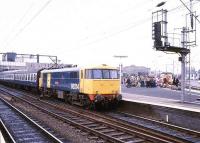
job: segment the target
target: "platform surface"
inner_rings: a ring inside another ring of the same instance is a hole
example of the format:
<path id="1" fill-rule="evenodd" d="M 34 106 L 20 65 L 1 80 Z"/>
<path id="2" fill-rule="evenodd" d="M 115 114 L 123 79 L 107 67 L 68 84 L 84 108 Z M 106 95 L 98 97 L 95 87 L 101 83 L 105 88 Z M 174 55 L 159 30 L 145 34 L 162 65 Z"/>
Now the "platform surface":
<path id="1" fill-rule="evenodd" d="M 196 112 L 200 113 L 200 101 L 198 102 L 181 102 L 180 100 L 170 99 L 158 97 L 154 97 L 145 95 L 141 95 L 132 93 L 128 93 L 122 92 L 122 100 L 134 102 L 139 103 L 154 105 L 165 107 L 173 108 L 178 109 L 189 111 Z"/>

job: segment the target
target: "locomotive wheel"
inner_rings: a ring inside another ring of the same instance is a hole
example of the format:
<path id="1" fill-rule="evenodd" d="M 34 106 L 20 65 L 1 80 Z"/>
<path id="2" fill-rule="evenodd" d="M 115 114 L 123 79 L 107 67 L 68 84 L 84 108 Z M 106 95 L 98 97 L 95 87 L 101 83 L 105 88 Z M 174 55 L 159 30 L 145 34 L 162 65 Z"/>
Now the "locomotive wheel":
<path id="1" fill-rule="evenodd" d="M 84 108 L 86 108 L 90 105 L 90 101 L 88 97 L 89 96 L 83 95 L 79 95 L 79 99 L 81 104 Z"/>
<path id="2" fill-rule="evenodd" d="M 72 95 L 68 95 L 67 97 L 67 101 L 71 106 L 73 104 Z"/>

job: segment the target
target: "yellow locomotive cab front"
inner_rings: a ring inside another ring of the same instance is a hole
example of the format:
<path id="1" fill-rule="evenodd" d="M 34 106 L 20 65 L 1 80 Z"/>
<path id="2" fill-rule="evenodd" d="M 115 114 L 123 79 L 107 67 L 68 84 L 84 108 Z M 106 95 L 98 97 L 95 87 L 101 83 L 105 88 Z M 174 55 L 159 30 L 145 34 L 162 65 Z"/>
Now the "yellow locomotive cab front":
<path id="1" fill-rule="evenodd" d="M 119 80 L 117 79 L 108 80 L 104 79 L 97 79 L 93 80 L 95 79 L 89 80 L 91 79 L 86 79 L 85 82 L 84 93 L 87 94 L 103 94 L 101 95 L 115 94 L 119 93 Z"/>
<path id="2" fill-rule="evenodd" d="M 86 94 L 89 96 L 90 100 L 94 101 L 94 99 L 96 103 L 96 100 L 106 100 L 111 101 L 116 99 L 117 100 L 119 99 L 119 95 L 121 100 L 121 96 L 119 93 L 120 87 L 120 83 L 118 71 L 116 68 L 114 68 L 106 66 L 102 66 L 100 67 L 95 67 L 86 69 L 82 69 L 81 72 L 80 89 L 81 93 Z"/>

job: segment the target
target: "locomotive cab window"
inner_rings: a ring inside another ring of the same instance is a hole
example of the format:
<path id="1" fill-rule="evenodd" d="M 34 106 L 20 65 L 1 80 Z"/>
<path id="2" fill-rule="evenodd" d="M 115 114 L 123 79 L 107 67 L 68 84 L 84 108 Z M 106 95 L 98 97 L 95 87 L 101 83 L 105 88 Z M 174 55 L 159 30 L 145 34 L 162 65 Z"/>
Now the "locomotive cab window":
<path id="1" fill-rule="evenodd" d="M 111 70 L 102 70 L 103 74 L 103 79 L 109 79 L 110 77 L 110 72 L 109 71 Z"/>
<path id="2" fill-rule="evenodd" d="M 96 79 L 102 79 L 103 74 L 102 76 L 102 70 L 96 69 L 94 70 L 93 71 L 93 78 Z"/>
<path id="3" fill-rule="evenodd" d="M 119 79 L 119 77 L 118 70 L 110 69 L 89 69 L 87 70 L 86 70 L 85 74 L 85 78 L 88 79 Z"/>
<path id="4" fill-rule="evenodd" d="M 119 74 L 118 70 L 110 70 L 110 75 L 111 79 L 118 79 L 119 78 Z"/>

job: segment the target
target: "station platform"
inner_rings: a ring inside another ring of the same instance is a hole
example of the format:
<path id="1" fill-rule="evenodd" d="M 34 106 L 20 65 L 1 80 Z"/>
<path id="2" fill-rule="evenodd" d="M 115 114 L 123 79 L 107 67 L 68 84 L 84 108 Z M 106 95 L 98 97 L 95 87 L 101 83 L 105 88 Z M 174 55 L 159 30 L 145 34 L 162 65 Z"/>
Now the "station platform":
<path id="1" fill-rule="evenodd" d="M 156 106 L 165 107 L 170 108 L 183 110 L 188 111 L 200 113 L 200 101 L 194 102 L 182 102 L 179 100 L 169 99 L 165 98 L 155 97 L 143 95 L 134 94 L 126 93 L 122 93 L 122 100 L 132 102 L 143 104 L 151 105 Z"/>
<path id="2" fill-rule="evenodd" d="M 149 92 L 149 96 L 146 95 L 130 93 L 122 92 L 122 103 L 119 109 L 118 110 L 125 113 L 142 117 L 153 119 L 159 121 L 164 122 L 181 127 L 194 130 L 200 132 L 199 120 L 200 118 L 200 101 L 195 102 L 182 102 L 179 100 L 171 99 L 160 97 L 150 96 L 153 93 Z"/>

